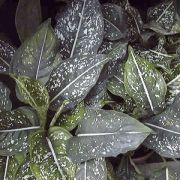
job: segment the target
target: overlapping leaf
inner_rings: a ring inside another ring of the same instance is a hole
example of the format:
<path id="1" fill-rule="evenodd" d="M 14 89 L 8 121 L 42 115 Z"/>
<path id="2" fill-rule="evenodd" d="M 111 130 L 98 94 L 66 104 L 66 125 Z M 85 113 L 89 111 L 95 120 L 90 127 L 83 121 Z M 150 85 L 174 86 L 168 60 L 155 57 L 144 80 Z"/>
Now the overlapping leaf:
<path id="1" fill-rule="evenodd" d="M 147 125 L 155 131 L 155 134 L 151 135 L 146 139 L 145 144 L 148 148 L 150 148 L 154 150 L 159 154 L 166 157 L 176 158 L 180 158 L 180 145 L 179 147 L 180 141 L 180 94 L 178 94 L 173 104 L 172 104 L 163 112 L 162 113 L 147 120 L 145 124 Z"/>
<path id="2" fill-rule="evenodd" d="M 137 105 L 138 106 L 150 112 L 157 113 L 161 112 L 165 105 L 165 97 L 167 89 L 166 84 L 163 77 L 160 73 L 154 66 L 144 59 L 138 56 L 136 56 L 132 48 L 130 46 L 129 51 L 129 56 L 125 66 L 125 73 L 124 78 L 125 88 L 128 93 L 135 101 Z"/>
<path id="3" fill-rule="evenodd" d="M 66 142 L 71 136 L 71 134 L 67 131 L 62 128 L 58 127 L 52 127 L 49 131 L 47 137 L 44 131 L 40 131 L 34 134 L 31 139 L 30 152 L 31 163 L 30 164 L 31 169 L 35 177 L 40 180 L 47 179 L 49 180 L 60 179 L 64 180 L 69 179 L 73 179 L 75 174 L 76 167 L 68 157 L 67 158 L 66 151 Z"/>
<path id="4" fill-rule="evenodd" d="M 13 54 L 14 56 L 15 49 L 14 47 L 5 42 L 1 40 L 0 41 L 0 73 L 8 73 L 9 71 L 10 64 Z"/>
<path id="5" fill-rule="evenodd" d="M 29 147 L 28 141 L 28 137 L 30 132 L 39 128 L 37 115 L 36 114 L 33 110 L 26 107 L 22 107 L 12 111 L 8 111 L 0 112 L 0 140 L 1 138 L 0 147 L 0 155 L 7 156 L 13 155 L 19 152 L 27 151 L 28 145 Z"/>
<path id="6" fill-rule="evenodd" d="M 106 56 L 102 55 L 89 55 L 87 56 L 76 56 L 67 60 L 62 63 L 61 63 L 59 67 L 53 71 L 48 82 L 47 83 L 47 87 L 50 97 L 50 109 L 55 110 L 57 110 L 59 106 L 63 103 L 64 100 L 68 100 L 70 103 L 70 107 L 72 108 L 78 103 L 83 100 L 88 93 L 95 84 L 104 65 L 107 61 L 107 60 Z"/>
<path id="7" fill-rule="evenodd" d="M 55 29 L 55 31 L 60 41 L 60 44 L 59 49 L 63 59 L 69 58 L 75 56 L 73 55 L 82 54 L 93 54 L 97 53 L 97 51 L 102 41 L 104 29 L 104 23 L 101 11 L 101 8 L 98 0 L 73 0 L 72 2 L 67 5 L 66 9 L 63 13 L 59 13 L 56 18 L 57 22 Z"/>
<path id="8" fill-rule="evenodd" d="M 10 65 L 11 73 L 13 73 L 17 75 L 23 75 L 31 77 L 37 80 L 37 79 L 43 82 L 43 83 L 47 82 L 48 79 L 51 72 L 56 66 L 58 62 L 55 61 L 55 56 L 57 52 L 57 41 L 54 33 L 52 28 L 50 24 L 50 20 L 48 20 L 42 24 L 38 29 L 36 33 L 30 38 L 26 40 L 16 52 L 14 55 Z"/>
<path id="9" fill-rule="evenodd" d="M 3 111 L 7 111 L 11 110 L 12 106 L 12 104 L 10 98 L 9 99 L 10 92 L 9 88 L 4 85 L 4 84 L 0 82 L 0 99 L 1 97 L 0 106 L 0 112 Z"/>
<path id="10" fill-rule="evenodd" d="M 18 89 L 18 93 L 16 94 L 20 97 L 18 98 L 25 103 L 30 104 L 38 113 L 40 119 L 40 123 L 43 127 L 45 125 L 46 121 L 46 115 L 49 105 L 49 96 L 46 88 L 42 83 L 37 80 L 34 80 L 29 77 L 25 76 L 18 76 L 11 74 L 11 76 L 16 82 Z M 19 94 L 21 95 L 18 95 Z"/>
<path id="11" fill-rule="evenodd" d="M 101 110 L 89 109 L 86 113 L 84 118 L 79 124 L 78 128 L 76 132 L 77 136 L 69 139 L 67 147 L 68 153 L 72 160 L 77 162 L 81 162 L 86 161 L 90 159 L 102 157 L 116 156 L 121 153 L 125 153 L 128 151 L 136 149 L 144 140 L 149 134 L 151 130 L 139 122 L 135 119 L 131 117 L 126 114 L 110 110 L 109 111 Z"/>
<path id="12" fill-rule="evenodd" d="M 81 164 L 78 168 L 76 172 L 75 178 L 76 180 L 80 180 L 84 179 L 84 180 L 88 179 L 93 180 L 107 180 L 107 176 L 106 163 L 104 158 L 97 158 L 99 159 L 95 159 L 93 160 L 87 161 Z"/>

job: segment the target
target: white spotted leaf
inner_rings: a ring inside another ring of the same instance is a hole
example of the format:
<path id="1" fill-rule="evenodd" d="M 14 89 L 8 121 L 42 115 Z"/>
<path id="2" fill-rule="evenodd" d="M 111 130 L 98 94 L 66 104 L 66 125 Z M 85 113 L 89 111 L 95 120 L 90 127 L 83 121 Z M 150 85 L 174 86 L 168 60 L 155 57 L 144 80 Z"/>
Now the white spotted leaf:
<path id="1" fill-rule="evenodd" d="M 0 73 L 4 73 L 5 74 L 9 72 L 10 63 L 13 56 L 15 52 L 15 48 L 9 44 L 1 40 L 0 41 Z"/>
<path id="2" fill-rule="evenodd" d="M 37 79 L 43 82 L 44 83 L 46 83 L 52 70 L 57 66 L 56 58 L 55 58 L 57 51 L 57 40 L 50 23 L 50 20 L 46 20 L 43 24 L 42 23 L 34 35 L 26 40 L 18 49 L 15 53 L 12 59 L 10 66 L 10 72 L 17 75 L 21 75 L 28 76 L 37 80 Z"/>
<path id="3" fill-rule="evenodd" d="M 38 119 L 37 114 L 31 109 L 26 107 L 22 107 L 12 111 L 6 111 L 0 112 L 0 140 L 1 138 L 0 147 L 0 155 L 6 156 L 10 156 L 15 154 L 19 152 L 26 152 L 29 145 L 28 142 L 28 138 L 31 131 L 39 129 L 40 127 L 38 124 Z"/>
<path id="4" fill-rule="evenodd" d="M 66 141 L 72 136 L 69 132 L 62 128 L 58 127 L 53 127 L 48 130 L 47 137 L 44 131 L 39 131 L 34 134 L 31 138 L 30 149 L 30 157 L 31 161 L 30 165 L 32 172 L 37 179 L 46 179 L 50 180 L 59 179 L 65 180 L 68 179 L 73 180 L 75 174 L 76 166 L 67 156 L 66 153 Z"/>
<path id="5" fill-rule="evenodd" d="M 75 180 L 82 180 L 82 179 L 86 180 L 90 179 L 91 180 L 107 180 L 107 174 L 106 163 L 104 158 L 99 158 L 91 160 L 90 160 L 80 164 L 78 168 L 77 169 L 75 177 Z"/>
<path id="6" fill-rule="evenodd" d="M 173 103 L 164 111 L 162 113 L 147 120 L 145 124 L 154 130 L 155 134 L 150 135 L 145 141 L 144 144 L 149 148 L 154 150 L 159 154 L 162 156 L 172 158 L 180 158 L 180 145 L 179 147 L 180 141 L 180 94 L 178 94 Z"/>
<path id="7" fill-rule="evenodd" d="M 125 11 L 122 7 L 118 6 L 115 4 L 110 3 L 106 3 L 102 5 L 102 10 L 104 21 L 104 38 L 109 40 L 113 41 L 126 38 L 128 29 L 127 19 L 127 15 Z"/>
<path id="8" fill-rule="evenodd" d="M 164 79 L 160 72 L 150 63 L 147 60 L 136 55 L 131 47 L 129 47 L 129 56 L 125 66 L 124 80 L 125 88 L 130 97 L 134 99 L 136 103 L 139 107 L 144 109 L 151 113 L 155 114 L 161 112 L 165 106 L 165 94 L 166 96 L 167 87 Z"/>
<path id="9" fill-rule="evenodd" d="M 96 83 L 97 80 L 104 65 L 108 60 L 105 55 L 100 55 L 99 53 L 99 55 L 77 56 L 74 57 L 67 60 L 60 64 L 60 66 L 54 70 L 53 71 L 51 75 L 49 80 L 46 85 L 50 96 L 50 109 L 54 110 L 58 110 L 59 105 L 60 107 L 64 100 L 69 100 L 69 108 L 72 108 L 77 104 L 83 100 L 91 89 Z"/>
<path id="10" fill-rule="evenodd" d="M 0 112 L 3 111 L 10 111 L 12 107 L 12 105 L 9 95 L 10 95 L 10 91 L 8 87 L 6 87 L 1 81 L 0 84 L 0 99 L 1 97 L 0 104 Z"/>
<path id="11" fill-rule="evenodd" d="M 73 55 L 85 54 L 83 55 L 92 54 L 96 54 L 99 47 L 102 41 L 104 30 L 104 25 L 100 4 L 98 0 L 72 0 L 67 6 L 65 11 L 62 14 L 61 12 L 57 15 L 56 20 L 57 22 L 55 28 L 55 32 L 60 42 L 59 48 L 62 59 L 66 59 L 75 56 Z"/>
<path id="12" fill-rule="evenodd" d="M 126 114 L 119 112 L 111 110 L 102 110 L 88 109 L 83 119 L 79 124 L 78 128 L 76 132 L 76 136 L 73 137 L 68 140 L 67 149 L 68 154 L 74 162 L 81 162 L 89 160 L 94 158 L 105 157 L 114 157 L 121 153 L 125 153 L 132 150 L 136 149 L 144 140 L 149 134 L 151 130 L 135 119 Z"/>
<path id="13" fill-rule="evenodd" d="M 46 122 L 46 116 L 49 105 L 49 96 L 46 88 L 40 81 L 29 78 L 31 77 L 23 76 L 18 76 L 11 74 L 11 76 L 16 82 L 18 89 L 18 96 L 22 96 L 20 100 L 32 106 L 37 112 L 39 116 L 41 126 L 44 126 Z"/>

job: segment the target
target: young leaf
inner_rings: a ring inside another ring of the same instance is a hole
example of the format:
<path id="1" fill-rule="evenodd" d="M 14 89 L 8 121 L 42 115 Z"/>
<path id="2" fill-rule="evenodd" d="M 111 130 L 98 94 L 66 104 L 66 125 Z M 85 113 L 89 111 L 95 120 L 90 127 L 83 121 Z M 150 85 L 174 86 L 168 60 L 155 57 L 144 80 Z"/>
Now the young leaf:
<path id="1" fill-rule="evenodd" d="M 22 107 L 12 111 L 8 111 L 0 112 L 0 140 L 1 138 L 0 147 L 0 155 L 6 156 L 10 156 L 15 154 L 19 152 L 27 151 L 28 145 L 29 147 L 28 141 L 28 137 L 30 132 L 39 128 L 41 127 L 37 124 L 38 121 L 36 113 L 32 110 L 26 107 Z"/>
<path id="2" fill-rule="evenodd" d="M 90 179 L 95 180 L 106 180 L 107 178 L 107 176 L 106 163 L 104 158 L 96 158 L 98 159 L 89 160 L 91 161 L 86 161 L 79 166 L 76 172 L 75 179 L 76 180 L 82 180 L 82 179 L 86 180 Z"/>
<path id="3" fill-rule="evenodd" d="M 137 105 L 138 106 L 155 114 L 161 112 L 165 105 L 165 97 L 167 89 L 166 84 L 163 77 L 160 73 L 154 66 L 144 59 L 138 56 L 136 56 L 132 48 L 130 46 L 129 51 L 129 56 L 127 61 L 125 65 L 125 71 L 124 78 L 125 88 L 129 95 L 130 96 L 134 99 Z"/>
<path id="4" fill-rule="evenodd" d="M 12 107 L 12 104 L 10 98 L 9 99 L 10 92 L 9 88 L 4 85 L 4 84 L 0 82 L 0 99 L 1 97 L 0 106 L 0 112 L 3 111 L 10 111 Z"/>
<path id="5" fill-rule="evenodd" d="M 77 136 L 72 138 L 68 140 L 67 149 L 69 155 L 73 161 L 77 162 L 81 162 L 86 161 L 90 159 L 102 157 L 107 157 L 116 156 L 121 153 L 125 153 L 128 151 L 136 149 L 144 140 L 149 134 L 151 130 L 139 122 L 135 119 L 123 113 L 118 112 L 110 110 L 108 111 L 104 110 L 100 110 L 89 109 L 86 113 L 83 120 L 79 124 L 78 128 L 76 132 Z"/>
<path id="6" fill-rule="evenodd" d="M 0 41 L 0 73 L 8 73 L 9 71 L 9 69 L 12 56 L 13 57 L 15 50 L 16 49 L 7 43 L 1 40 Z"/>
<path id="7" fill-rule="evenodd" d="M 63 180 L 70 179 L 70 180 L 74 178 L 76 166 L 71 161 L 67 156 L 66 153 L 66 142 L 71 136 L 71 134 L 67 131 L 62 128 L 58 127 L 53 127 L 49 129 L 48 136 L 45 136 L 45 132 L 43 131 L 39 131 L 36 133 L 31 137 L 30 154 L 31 163 L 30 166 L 33 173 L 36 178 L 40 180 L 49 179 L 47 180 L 61 179 Z"/>
<path id="8" fill-rule="evenodd" d="M 99 47 L 102 41 L 104 30 L 104 24 L 100 5 L 98 0 L 72 0 L 67 6 L 65 11 L 63 13 L 59 13 L 56 18 L 57 22 L 56 26 L 55 27 L 55 33 L 57 34 L 58 38 L 60 41 L 60 54 L 62 55 L 62 59 L 65 59 L 73 57 L 74 55 L 81 54 L 85 55 L 90 54 L 96 54 Z"/>
<path id="9" fill-rule="evenodd" d="M 40 123 L 43 128 L 46 122 L 46 114 L 48 109 L 49 103 L 49 96 L 46 87 L 40 82 L 36 80 L 31 79 L 30 77 L 22 76 L 18 76 L 11 74 L 11 77 L 15 80 L 18 87 L 18 91 L 22 97 L 23 102 L 31 105 L 38 113 L 40 119 Z"/>
<path id="10" fill-rule="evenodd" d="M 52 28 L 50 24 L 50 20 L 48 20 L 41 25 L 33 36 L 25 41 L 16 52 L 13 57 L 10 67 L 10 72 L 15 74 L 18 75 L 23 75 L 31 77 L 37 80 L 37 79 L 43 82 L 44 83 L 46 83 L 48 79 L 51 72 L 56 66 L 58 62 L 55 62 L 56 59 L 55 56 L 57 52 L 57 41 L 54 33 Z"/>
<path id="11" fill-rule="evenodd" d="M 128 25 L 127 24 L 127 15 L 124 9 L 121 7 L 114 4 L 108 3 L 106 3 L 102 5 L 102 10 L 104 21 L 104 32 L 105 30 L 104 38 L 112 41 L 116 40 L 123 39 L 127 36 Z"/>
<path id="12" fill-rule="evenodd" d="M 145 141 L 144 144 L 149 148 L 154 150 L 159 154 L 162 156 L 172 158 L 180 158 L 180 145 L 179 147 L 180 141 L 180 114 L 180 94 L 179 94 L 174 101 L 174 103 L 169 106 L 164 112 L 147 120 L 145 124 L 147 125 L 155 131 L 155 134 L 150 135 Z"/>
<path id="13" fill-rule="evenodd" d="M 78 124 L 83 117 L 85 113 L 85 107 L 84 102 L 82 102 L 78 104 L 74 109 L 64 113 L 60 115 L 60 117 L 58 119 L 56 124 L 69 131 L 73 130 Z"/>
<path id="14" fill-rule="evenodd" d="M 40 0 L 33 0 L 29 1 L 23 0 L 19 0 L 18 5 L 16 11 L 15 21 L 16 27 L 19 37 L 21 41 L 22 42 L 28 38 L 33 34 L 35 33 L 35 31 L 40 24 L 42 20 L 41 13 L 41 9 Z"/>
<path id="15" fill-rule="evenodd" d="M 83 100 L 90 90 L 95 84 L 103 67 L 103 66 L 107 61 L 108 59 L 103 55 L 90 55 L 86 56 L 76 56 L 67 60 L 60 64 L 60 66 L 54 70 L 53 71 L 48 82 L 47 83 L 47 87 L 50 97 L 50 109 L 54 110 L 58 110 L 59 105 L 60 107 L 64 100 L 68 100 L 70 103 L 70 108 L 74 107 L 77 104 Z"/>

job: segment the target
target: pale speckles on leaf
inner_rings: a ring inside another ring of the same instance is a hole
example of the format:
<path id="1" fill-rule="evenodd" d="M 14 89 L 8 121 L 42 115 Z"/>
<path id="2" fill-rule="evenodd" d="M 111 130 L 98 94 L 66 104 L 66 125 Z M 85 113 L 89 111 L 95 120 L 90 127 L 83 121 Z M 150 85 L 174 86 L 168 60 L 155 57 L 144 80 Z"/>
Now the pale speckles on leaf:
<path id="1" fill-rule="evenodd" d="M 7 111 L 11 110 L 12 106 L 12 104 L 10 98 L 9 99 L 10 92 L 9 88 L 7 88 L 4 84 L 0 82 L 0 98 L 1 96 L 0 105 L 0 112 L 3 111 Z"/>
<path id="2" fill-rule="evenodd" d="M 118 112 L 110 110 L 108 111 L 104 110 L 100 110 L 88 109 L 83 119 L 79 124 L 78 128 L 76 132 L 77 136 L 69 139 L 67 146 L 67 150 L 69 155 L 73 161 L 77 162 L 81 162 L 89 160 L 94 158 L 103 157 L 116 156 L 121 153 L 125 153 L 128 151 L 136 149 L 148 135 L 151 131 L 151 130 L 139 122 L 135 119 L 123 113 Z"/>
<path id="3" fill-rule="evenodd" d="M 165 97 L 167 89 L 165 81 L 163 77 L 157 69 L 150 63 L 147 60 L 140 57 L 136 55 L 135 54 L 132 48 L 130 46 L 129 51 L 129 56 L 127 61 L 125 65 L 125 71 L 124 78 L 125 88 L 129 95 L 130 96 L 134 99 L 137 105 L 138 106 L 152 113 L 152 112 L 156 114 L 157 113 L 161 112 L 162 110 L 165 106 Z"/>
<path id="4" fill-rule="evenodd" d="M 1 40 L 0 41 L 0 73 L 7 73 L 9 72 L 9 68 L 11 60 L 11 59 L 13 56 L 15 52 L 15 48 L 11 46 L 7 43 Z"/>
<path id="5" fill-rule="evenodd" d="M 145 144 L 148 148 L 150 148 L 154 150 L 161 155 L 166 157 L 173 158 L 179 158 L 180 156 L 180 145 L 179 147 L 180 141 L 180 93 L 176 98 L 173 104 L 170 105 L 165 111 L 158 115 L 149 119 L 146 121 L 148 126 L 154 130 L 156 134 L 151 135 L 146 139 Z"/>
<path id="6" fill-rule="evenodd" d="M 103 66 L 107 61 L 107 60 L 106 56 L 102 55 L 90 55 L 86 56 L 76 56 L 67 60 L 60 64 L 60 65 L 57 69 L 53 70 L 49 80 L 46 85 L 50 96 L 50 109 L 55 110 L 62 104 L 64 100 L 68 100 L 69 101 L 71 105 L 69 106 L 73 107 L 78 103 L 84 99 L 87 94 L 90 90 L 95 84 L 103 67 Z"/>
<path id="7" fill-rule="evenodd" d="M 73 56 L 73 55 L 82 54 L 96 54 L 99 47 L 101 43 L 103 37 L 103 33 L 104 25 L 103 18 L 101 12 L 100 4 L 99 4 L 98 0 L 73 0 L 71 2 L 63 13 L 60 12 L 56 17 L 57 23 L 55 27 L 55 33 L 57 34 L 58 38 L 60 41 L 60 53 L 63 59 L 66 59 Z"/>
<path id="8" fill-rule="evenodd" d="M 76 173 L 75 178 L 74 180 L 83 180 L 81 179 L 86 180 L 106 180 L 107 176 L 107 172 L 105 159 L 103 158 L 99 158 L 92 160 L 84 162 L 85 163 L 80 164 L 78 168 L 77 169 Z"/>
<path id="9" fill-rule="evenodd" d="M 57 63 L 55 57 L 55 56 L 57 52 L 57 40 L 50 24 L 50 20 L 48 20 L 42 24 L 38 29 L 36 33 L 29 39 L 26 40 L 20 47 L 16 52 L 13 57 L 12 61 L 10 65 L 10 72 L 15 74 L 18 75 L 22 75 L 31 77 L 39 80 L 45 84 L 46 83 L 53 68 L 56 67 Z"/>
<path id="10" fill-rule="evenodd" d="M 23 102 L 31 105 L 38 113 L 41 123 L 41 125 L 44 125 L 46 120 L 46 115 L 49 104 L 49 96 L 46 88 L 42 83 L 37 80 L 34 80 L 29 77 L 23 76 L 18 76 L 11 74 L 11 77 L 15 80 L 18 87 L 18 91 L 22 97 Z"/>

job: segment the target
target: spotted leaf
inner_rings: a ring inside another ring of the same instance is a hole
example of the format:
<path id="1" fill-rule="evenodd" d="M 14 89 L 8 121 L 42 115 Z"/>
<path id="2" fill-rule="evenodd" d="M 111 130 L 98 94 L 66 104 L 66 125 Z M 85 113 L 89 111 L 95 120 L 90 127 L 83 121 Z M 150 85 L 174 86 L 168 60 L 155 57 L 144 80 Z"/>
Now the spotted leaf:
<path id="1" fill-rule="evenodd" d="M 152 149 L 162 156 L 172 158 L 179 158 L 180 156 L 180 145 L 179 147 L 180 141 L 180 94 L 179 94 L 174 101 L 174 103 L 170 105 L 167 109 L 160 114 L 151 118 L 147 120 L 145 124 L 147 125 L 155 131 L 155 134 L 150 135 L 147 139 L 146 138 L 145 144 L 147 147 Z"/>
<path id="2" fill-rule="evenodd" d="M 0 73 L 8 73 L 9 71 L 10 63 L 13 56 L 15 52 L 15 48 L 7 43 L 1 40 L 0 41 Z"/>
<path id="3" fill-rule="evenodd" d="M 132 48 L 130 46 L 129 51 L 129 56 L 127 61 L 125 65 L 125 69 L 124 78 L 125 88 L 130 97 L 132 97 L 135 101 L 137 105 L 138 106 L 152 113 L 152 112 L 156 114 L 162 111 L 165 105 L 165 97 L 167 89 L 165 81 L 163 77 L 157 69 L 150 63 L 147 60 L 136 55 L 135 54 Z"/>
<path id="4" fill-rule="evenodd" d="M 42 81 L 43 83 L 47 82 L 48 79 L 51 72 L 56 66 L 58 62 L 54 61 L 56 60 L 55 56 L 57 52 L 57 40 L 50 24 L 50 20 L 47 20 L 47 21 L 43 23 L 32 37 L 27 39 L 18 49 L 14 55 L 11 62 L 10 68 L 10 72 L 15 74 L 17 75 L 21 75 L 28 76 L 34 79 Z"/>
<path id="5" fill-rule="evenodd" d="M 121 7 L 114 4 L 108 3 L 106 3 L 102 5 L 102 10 L 104 21 L 104 32 L 105 30 L 104 38 L 112 41 L 122 39 L 124 39 L 127 35 L 128 26 L 127 21 L 127 15 L 124 9 Z"/>
<path id="6" fill-rule="evenodd" d="M 22 107 L 12 111 L 8 111 L 0 112 L 0 140 L 1 138 L 0 147 L 0 155 L 6 156 L 10 156 L 15 154 L 19 152 L 22 152 L 27 151 L 28 145 L 29 147 L 28 140 L 28 139 L 30 132 L 39 128 L 37 115 L 36 114 L 33 110 L 26 107 Z"/>
<path id="7" fill-rule="evenodd" d="M 56 35 L 57 33 L 58 38 L 60 41 L 60 46 L 59 48 L 61 56 L 62 54 L 62 59 L 66 59 L 75 56 L 73 55 L 85 54 L 83 55 L 92 54 L 96 54 L 99 47 L 102 41 L 104 29 L 104 24 L 100 5 L 98 0 L 73 0 L 72 2 L 67 5 L 66 9 L 63 13 L 59 13 L 56 18 L 57 24 L 56 22 L 55 31 Z"/>
<path id="8" fill-rule="evenodd" d="M 10 92 L 9 88 L 4 85 L 4 84 L 0 82 L 0 99 L 1 97 L 0 106 L 0 112 L 3 111 L 7 111 L 11 110 L 12 106 L 12 104 L 10 98 L 9 99 Z"/>
<path id="9" fill-rule="evenodd" d="M 111 110 L 107 111 L 105 110 L 101 110 L 89 109 L 86 113 L 83 120 L 79 124 L 76 134 L 77 136 L 73 137 L 68 140 L 67 149 L 69 155 L 73 161 L 77 162 L 81 162 L 86 161 L 90 159 L 102 157 L 107 157 L 116 156 L 121 153 L 125 153 L 128 151 L 136 149 L 144 140 L 149 134 L 151 130 L 139 122 L 135 119 L 123 113 L 118 112 Z"/>
<path id="10" fill-rule="evenodd" d="M 63 180 L 70 179 L 70 180 L 74 178 L 76 167 L 72 162 L 67 156 L 65 146 L 66 148 L 66 142 L 71 136 L 71 134 L 67 131 L 62 128 L 58 127 L 52 127 L 49 131 L 46 137 L 44 131 L 40 131 L 36 133 L 31 137 L 30 152 L 31 163 L 30 164 L 31 169 L 35 177 L 40 180 L 49 179 L 47 180 L 61 179 Z"/>
<path id="11" fill-rule="evenodd" d="M 34 80 L 29 77 L 25 76 L 18 76 L 11 74 L 11 76 L 16 82 L 18 89 L 18 94 L 20 94 L 21 98 L 20 100 L 24 102 L 25 103 L 30 104 L 38 113 L 40 120 L 41 127 L 42 126 L 44 126 L 46 121 L 46 115 L 49 104 L 49 96 L 46 88 L 42 83 L 37 80 Z"/>
<path id="12" fill-rule="evenodd" d="M 102 180 L 107 180 L 107 174 L 106 163 L 104 158 L 97 158 L 99 159 L 90 160 L 83 163 L 81 163 L 81 164 L 78 168 L 76 172 L 75 179 L 78 180 L 86 179 L 95 180 L 95 179 Z"/>
<path id="13" fill-rule="evenodd" d="M 63 103 L 64 100 L 68 100 L 70 102 L 69 104 L 70 108 L 74 107 L 76 104 L 83 100 L 90 90 L 95 84 L 103 67 L 103 66 L 107 61 L 107 60 L 106 56 L 102 55 L 89 55 L 87 56 L 76 56 L 67 60 L 60 64 L 60 66 L 53 71 L 48 82 L 47 83 L 47 87 L 50 97 L 50 109 L 55 110 L 57 110 L 59 106 Z"/>

